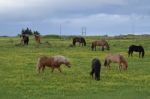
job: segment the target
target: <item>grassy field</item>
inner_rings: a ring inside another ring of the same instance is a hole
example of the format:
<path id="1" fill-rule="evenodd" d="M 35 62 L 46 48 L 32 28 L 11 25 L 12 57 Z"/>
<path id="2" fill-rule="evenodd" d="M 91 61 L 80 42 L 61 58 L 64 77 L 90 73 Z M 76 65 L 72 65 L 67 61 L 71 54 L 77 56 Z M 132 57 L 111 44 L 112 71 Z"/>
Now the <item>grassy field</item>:
<path id="1" fill-rule="evenodd" d="M 88 42 L 86 47 L 78 47 L 80 46 L 73 47 L 69 47 L 73 39 L 60 39 L 56 37 L 43 37 L 42 42 L 46 41 L 50 42 L 50 46 L 44 45 L 39 46 L 39 48 L 35 47 L 35 43 L 33 37 L 30 37 L 30 41 L 29 46 L 21 46 L 17 45 L 20 41 L 20 37 L 0 37 L 0 99 L 150 99 L 150 41 L 149 37 L 132 36 L 134 37 L 112 38 L 106 38 L 110 45 L 110 51 L 91 51 L 90 45 L 93 40 L 101 39 L 103 37 L 86 37 L 86 41 Z M 118 64 L 112 64 L 111 71 L 102 66 L 101 75 L 101 81 L 96 81 L 91 78 L 89 74 L 91 67 L 91 60 L 96 57 L 100 59 L 103 65 L 105 56 L 109 53 L 119 53 L 125 56 L 128 61 L 129 67 L 127 71 L 121 72 L 118 69 Z M 36 69 L 36 64 L 38 57 L 43 55 L 49 55 L 47 56 L 56 55 L 63 55 L 69 58 L 72 64 L 72 68 L 67 68 L 65 65 L 61 66 L 63 74 L 56 70 L 52 74 L 50 68 L 46 68 L 45 72 L 37 75 Z M 146 54 L 143 60 L 138 58 L 138 53 L 134 53 L 132 59 L 130 56 L 128 59 L 127 51 L 128 45 L 135 44 L 139 45 L 140 44 L 144 46 Z"/>

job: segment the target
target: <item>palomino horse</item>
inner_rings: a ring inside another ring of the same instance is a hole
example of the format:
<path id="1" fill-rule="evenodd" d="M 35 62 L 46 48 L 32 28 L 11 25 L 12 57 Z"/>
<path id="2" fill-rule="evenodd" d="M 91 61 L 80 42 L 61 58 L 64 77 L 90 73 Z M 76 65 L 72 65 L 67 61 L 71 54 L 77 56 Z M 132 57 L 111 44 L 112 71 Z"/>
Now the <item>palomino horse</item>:
<path id="1" fill-rule="evenodd" d="M 92 77 L 93 79 L 93 74 L 95 74 L 95 80 L 98 80 L 96 81 L 100 80 L 100 76 L 101 68 L 101 63 L 99 59 L 95 58 L 92 60 L 92 66 L 91 64 L 92 70 L 90 73 L 90 74 Z"/>
<path id="2" fill-rule="evenodd" d="M 28 45 L 29 41 L 29 36 L 25 34 L 21 34 L 23 35 L 20 35 L 22 45 L 23 44 L 24 45 Z"/>
<path id="3" fill-rule="evenodd" d="M 145 52 L 143 47 L 141 46 L 132 45 L 130 46 L 129 47 L 128 54 L 128 58 L 131 54 L 132 57 L 133 51 L 138 52 L 139 52 L 139 57 L 140 59 L 142 53 L 142 59 L 144 56 Z"/>
<path id="4" fill-rule="evenodd" d="M 119 69 L 121 72 L 121 69 L 127 70 L 128 66 L 128 64 L 124 57 L 122 55 L 118 54 L 108 54 L 106 58 L 105 59 L 104 66 L 108 66 L 110 70 L 110 63 L 115 62 L 113 63 L 118 63 L 119 65 Z"/>
<path id="5" fill-rule="evenodd" d="M 95 49 L 96 52 L 96 46 L 102 46 L 102 51 L 104 51 L 104 47 L 106 47 L 108 51 L 110 49 L 109 45 L 106 40 L 99 40 L 92 42 L 92 43 L 91 47 L 93 51 Z"/>
<path id="6" fill-rule="evenodd" d="M 72 42 L 75 47 L 77 41 L 78 42 L 80 46 L 81 43 L 83 47 L 83 45 L 86 46 L 86 42 L 84 38 L 82 37 L 74 37 L 73 40 L 73 42 Z"/>
<path id="7" fill-rule="evenodd" d="M 39 44 L 41 44 L 41 40 L 40 35 L 34 34 L 36 43 Z"/>
<path id="8" fill-rule="evenodd" d="M 68 59 L 63 56 L 60 55 L 49 57 L 46 56 L 43 56 L 38 59 L 37 66 L 37 70 L 40 74 L 41 68 L 43 72 L 46 66 L 49 67 L 53 68 L 52 69 L 52 73 L 56 67 L 61 73 L 60 65 L 61 66 L 63 64 L 67 66 L 67 67 L 71 67 L 71 65 Z"/>

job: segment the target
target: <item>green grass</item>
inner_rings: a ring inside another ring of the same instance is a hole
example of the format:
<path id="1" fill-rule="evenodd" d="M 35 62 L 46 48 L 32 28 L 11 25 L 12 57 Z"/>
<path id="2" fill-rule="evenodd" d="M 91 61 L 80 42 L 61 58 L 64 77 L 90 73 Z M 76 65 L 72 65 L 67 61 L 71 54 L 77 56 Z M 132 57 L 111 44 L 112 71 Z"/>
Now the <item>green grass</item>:
<path id="1" fill-rule="evenodd" d="M 147 37 L 132 37 L 120 38 L 122 39 L 110 37 L 106 38 L 110 44 L 111 51 L 91 51 L 90 44 L 93 40 L 100 39 L 100 37 L 86 37 L 87 43 L 87 47 L 78 47 L 80 46 L 72 47 L 68 47 L 72 41 L 71 39 L 61 40 L 56 37 L 52 38 L 50 37 L 46 37 L 42 38 L 42 42 L 48 41 L 52 46 L 39 46 L 39 49 L 35 45 L 34 38 L 30 36 L 30 41 L 29 46 L 14 46 L 20 42 L 20 37 L 12 37 L 2 38 L 1 36 L 0 41 L 0 99 L 150 99 L 150 48 L 149 43 L 150 45 L 150 39 Z M 129 67 L 127 71 L 123 72 L 119 72 L 118 68 L 118 64 L 112 64 L 111 70 L 107 70 L 104 66 L 102 66 L 101 77 L 101 81 L 96 81 L 91 78 L 89 74 L 91 67 L 91 60 L 96 57 L 100 59 L 103 65 L 105 56 L 109 53 L 119 53 L 125 56 L 128 61 Z M 69 58 L 72 64 L 72 68 L 67 68 L 65 65 L 61 66 L 62 73 L 56 70 L 52 74 L 50 68 L 46 68 L 45 72 L 37 75 L 36 69 L 36 64 L 38 57 L 43 55 L 49 55 L 47 56 L 56 55 L 63 55 Z M 138 59 L 138 53 L 134 53 L 133 57 L 127 57 L 127 47 L 132 44 L 139 44 L 143 45 L 146 51 L 146 55 L 144 59 Z"/>

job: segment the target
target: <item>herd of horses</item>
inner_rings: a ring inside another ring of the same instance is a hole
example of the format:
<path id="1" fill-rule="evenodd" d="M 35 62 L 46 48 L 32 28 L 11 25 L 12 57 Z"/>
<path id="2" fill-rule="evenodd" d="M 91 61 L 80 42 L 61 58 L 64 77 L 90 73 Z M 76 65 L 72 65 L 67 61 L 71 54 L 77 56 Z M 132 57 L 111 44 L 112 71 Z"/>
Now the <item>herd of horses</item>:
<path id="1" fill-rule="evenodd" d="M 70 63 L 69 59 L 66 58 L 66 57 L 59 55 L 55 56 L 43 56 L 38 59 L 37 66 L 36 66 L 38 73 L 40 73 L 42 69 L 43 72 L 46 66 L 52 68 L 52 73 L 56 67 L 61 73 L 60 65 L 61 66 L 63 64 L 67 66 L 67 67 L 71 67 L 71 63 Z M 127 70 L 128 66 L 128 62 L 127 61 L 124 57 L 123 55 L 117 54 L 109 54 L 105 57 L 104 66 L 106 66 L 109 70 L 111 66 L 109 65 L 112 63 L 118 63 L 119 65 L 119 69 L 120 71 L 125 70 Z M 98 58 L 94 58 L 91 63 L 92 63 L 91 67 L 92 69 L 90 73 L 91 76 L 95 75 L 95 80 L 100 80 L 101 65 L 101 61 Z M 102 51 L 104 51 L 105 47 L 108 50 L 110 50 L 110 47 L 107 41 L 105 40 L 96 40 L 91 43 L 91 47 L 92 51 L 95 50 L 96 52 L 96 46 L 100 46 L 102 47 Z M 141 57 L 143 58 L 145 53 L 144 50 L 144 48 L 140 45 L 141 46 L 132 45 L 130 47 L 129 45 L 128 52 L 128 57 L 132 56 L 133 52 L 136 51 L 134 52 L 139 52 L 139 58 Z M 82 37 L 74 37 L 72 41 L 73 46 L 76 46 L 76 43 L 79 43 L 79 47 L 81 44 L 82 46 L 86 46 L 86 40 Z M 37 43 L 40 43 L 40 38 L 39 36 L 35 36 L 35 39 Z M 24 37 L 23 36 L 24 40 L 29 40 Z M 28 44 L 28 43 L 24 41 L 24 44 Z"/>
<path id="2" fill-rule="evenodd" d="M 21 34 L 20 36 L 21 40 L 21 44 L 24 45 L 28 45 L 29 41 L 29 35 L 25 34 Z M 37 44 L 41 44 L 41 40 L 40 35 L 34 34 L 35 40 Z"/>

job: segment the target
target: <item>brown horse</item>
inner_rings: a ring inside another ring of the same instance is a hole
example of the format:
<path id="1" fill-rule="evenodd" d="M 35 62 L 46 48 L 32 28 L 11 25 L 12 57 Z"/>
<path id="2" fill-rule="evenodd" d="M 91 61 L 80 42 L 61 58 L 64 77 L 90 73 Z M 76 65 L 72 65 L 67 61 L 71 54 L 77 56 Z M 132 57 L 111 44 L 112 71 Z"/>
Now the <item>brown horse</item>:
<path id="1" fill-rule="evenodd" d="M 36 43 L 39 44 L 41 44 L 41 40 L 40 35 L 34 34 Z"/>
<path id="2" fill-rule="evenodd" d="M 127 70 L 128 66 L 128 64 L 124 57 L 122 55 L 118 54 L 108 54 L 106 58 L 105 59 L 104 66 L 108 66 L 110 70 L 110 63 L 112 62 L 120 64 L 119 65 L 119 69 L 121 72 L 121 69 Z"/>
<path id="3" fill-rule="evenodd" d="M 51 67 L 52 69 L 52 73 L 56 67 L 61 73 L 60 65 L 61 66 L 63 64 L 70 68 L 71 66 L 71 65 L 68 59 L 63 56 L 59 55 L 58 56 L 46 57 L 48 56 L 43 56 L 38 59 L 37 66 L 37 70 L 40 74 L 41 68 L 43 72 L 46 66 L 48 67 Z"/>
<path id="4" fill-rule="evenodd" d="M 74 46 L 75 46 L 78 41 L 79 45 L 79 47 L 81 43 L 83 47 L 83 45 L 86 46 L 86 42 L 84 38 L 82 37 L 74 37 L 73 40 L 73 42 L 72 42 Z"/>
<path id="5" fill-rule="evenodd" d="M 93 52 L 94 48 L 96 52 L 96 46 L 102 46 L 102 50 L 103 52 L 105 47 L 106 47 L 108 51 L 110 48 L 108 42 L 105 40 L 99 40 L 92 42 L 92 43 L 91 47 Z"/>

